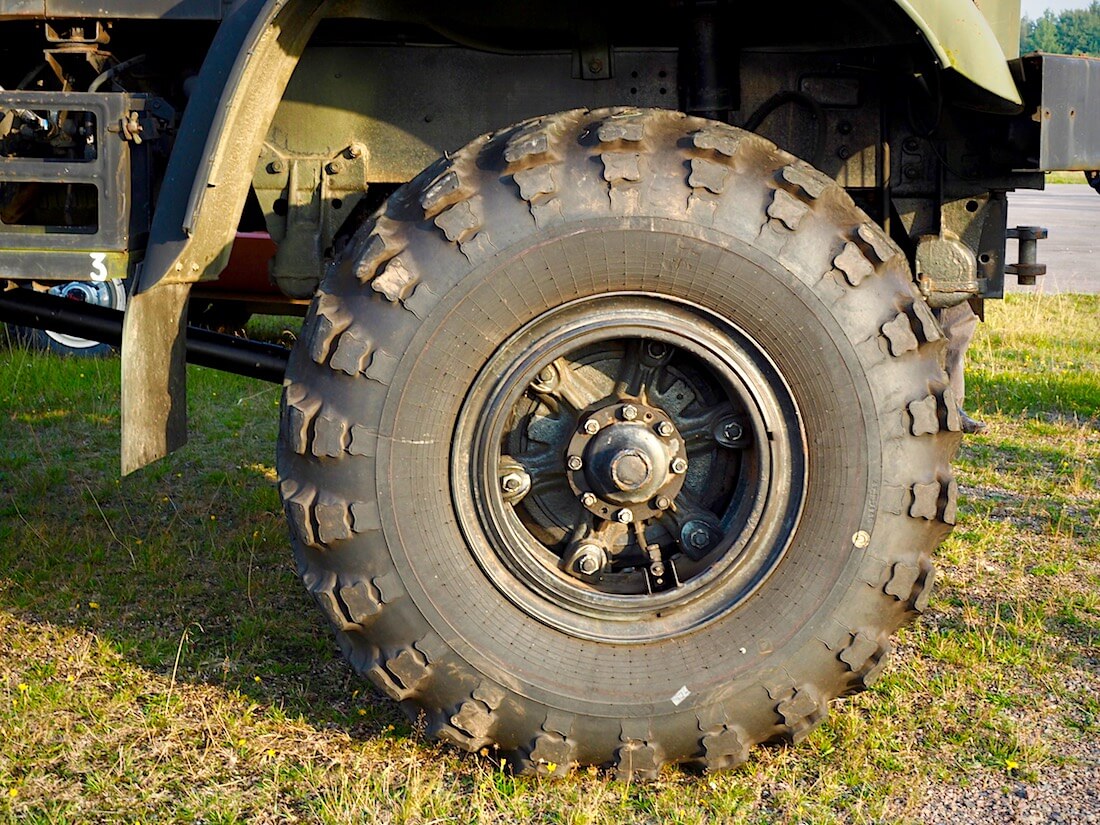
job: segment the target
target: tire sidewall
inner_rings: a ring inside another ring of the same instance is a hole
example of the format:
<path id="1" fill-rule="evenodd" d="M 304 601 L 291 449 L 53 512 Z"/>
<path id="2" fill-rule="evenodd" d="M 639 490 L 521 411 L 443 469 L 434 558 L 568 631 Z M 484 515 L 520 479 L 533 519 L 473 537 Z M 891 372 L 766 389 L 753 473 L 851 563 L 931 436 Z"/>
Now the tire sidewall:
<path id="1" fill-rule="evenodd" d="M 423 320 L 394 373 L 383 411 L 374 485 L 391 560 L 421 616 L 476 672 L 498 679 L 507 672 L 511 689 L 544 705 L 609 717 L 620 716 L 624 707 L 648 707 L 653 715 L 679 713 L 728 693 L 740 678 L 756 682 L 763 659 L 787 659 L 842 601 L 860 559 L 849 538 L 867 525 L 867 502 L 880 481 L 877 406 L 849 339 L 821 299 L 769 256 L 729 235 L 666 219 L 636 218 L 594 221 L 559 232 L 538 232 L 479 267 L 457 271 L 445 298 Z M 516 285 L 515 295 L 555 295 L 554 273 L 530 264 L 531 251 L 592 242 L 601 247 L 616 233 L 628 239 L 623 251 L 632 255 L 663 235 L 674 245 L 688 239 L 738 273 L 732 278 L 714 272 L 682 270 L 673 289 L 656 290 L 653 281 L 624 271 L 594 272 L 589 283 L 569 281 L 576 298 L 605 294 L 609 284 L 699 306 L 735 324 L 753 338 L 770 340 L 769 351 L 782 373 L 809 362 L 808 372 L 831 374 L 826 398 L 797 385 L 792 390 L 801 409 L 846 406 L 845 444 L 824 445 L 829 433 L 808 431 L 814 473 L 826 452 L 845 456 L 845 466 L 832 466 L 833 481 L 847 493 L 841 509 L 812 501 L 786 555 L 769 581 L 739 609 L 690 634 L 690 653 L 685 653 L 682 635 L 662 642 L 623 646 L 616 654 L 624 659 L 614 686 L 601 697 L 592 682 L 602 679 L 599 644 L 572 638 L 520 612 L 484 575 L 466 543 L 451 490 L 430 480 L 445 477 L 452 455 L 431 447 L 452 442 L 463 395 L 490 354 L 522 325 L 559 304 L 537 300 L 521 314 L 501 293 L 499 284 L 510 281 L 509 271 L 539 271 L 545 280 Z M 458 320 L 469 311 L 508 318 L 508 323 L 492 333 L 483 323 L 479 342 L 454 331 L 474 329 Z M 802 321 L 796 336 L 787 320 L 752 310 L 764 295 Z M 685 707 L 668 700 L 686 686 L 694 699 Z M 516 638 L 526 640 L 525 669 L 518 668 Z M 819 559 L 815 574 L 800 569 L 810 559 Z M 813 519 L 831 522 L 812 531 L 805 528 Z M 672 658 L 677 667 L 660 666 Z"/>

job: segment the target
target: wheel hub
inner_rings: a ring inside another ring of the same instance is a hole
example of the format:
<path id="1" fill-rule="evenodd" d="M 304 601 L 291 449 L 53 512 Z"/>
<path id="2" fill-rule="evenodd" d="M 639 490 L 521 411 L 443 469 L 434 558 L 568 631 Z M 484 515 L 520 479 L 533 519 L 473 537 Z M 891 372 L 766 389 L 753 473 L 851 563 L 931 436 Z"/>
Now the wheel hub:
<path id="1" fill-rule="evenodd" d="M 476 557 L 500 589 L 531 615 L 577 635 L 614 641 L 662 637 L 693 628 L 733 608 L 767 577 L 783 553 L 801 494 L 794 457 L 798 431 L 787 426 L 799 419 L 785 387 L 754 343 L 734 328 L 667 300 L 637 296 L 597 296 L 563 306 L 533 320 L 500 347 L 472 387 L 458 423 L 452 458 L 457 499 L 470 495 L 472 520 L 463 522 Z"/>
<path id="2" fill-rule="evenodd" d="M 582 416 L 568 445 L 566 462 L 569 483 L 581 504 L 597 517 L 625 519 L 621 513 L 624 508 L 630 512 L 632 521 L 655 517 L 663 508 L 658 505 L 677 496 L 683 484 L 687 465 L 685 444 L 674 423 L 665 411 L 634 398 L 605 405 Z"/>

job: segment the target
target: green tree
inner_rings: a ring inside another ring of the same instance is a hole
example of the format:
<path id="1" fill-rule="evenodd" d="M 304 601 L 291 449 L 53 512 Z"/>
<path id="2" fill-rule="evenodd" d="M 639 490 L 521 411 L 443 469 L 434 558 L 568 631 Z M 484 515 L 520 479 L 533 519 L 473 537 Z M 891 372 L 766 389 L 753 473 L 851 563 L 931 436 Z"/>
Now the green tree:
<path id="1" fill-rule="evenodd" d="M 1100 2 L 1093 1 L 1089 9 L 1064 11 L 1059 17 L 1058 34 L 1063 51 L 1068 54 L 1100 54 Z"/>
<path id="2" fill-rule="evenodd" d="M 1053 13 L 1048 9 L 1042 17 L 1035 21 L 1031 28 L 1030 35 L 1024 47 L 1024 52 L 1037 51 L 1056 53 L 1062 53 L 1062 49 L 1058 29 L 1058 22 Z"/>
<path id="3" fill-rule="evenodd" d="M 1092 0 L 1088 8 L 1068 10 L 1057 15 L 1049 9 L 1036 21 L 1025 17 L 1021 20 L 1021 51 L 1025 53 L 1037 51 L 1059 54 L 1082 54 L 1100 56 L 1100 0 Z"/>

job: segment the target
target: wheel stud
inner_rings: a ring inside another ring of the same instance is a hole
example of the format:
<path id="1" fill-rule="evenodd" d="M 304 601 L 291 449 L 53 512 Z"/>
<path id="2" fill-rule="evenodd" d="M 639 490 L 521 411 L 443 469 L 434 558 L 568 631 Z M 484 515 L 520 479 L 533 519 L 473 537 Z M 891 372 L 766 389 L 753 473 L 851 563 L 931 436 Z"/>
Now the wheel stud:
<path id="1" fill-rule="evenodd" d="M 626 404 L 621 409 L 621 416 L 626 421 L 632 421 L 636 419 L 638 415 L 638 408 L 632 404 Z"/>
<path id="2" fill-rule="evenodd" d="M 676 457 L 671 463 L 671 469 L 673 473 L 682 474 L 686 472 L 688 467 L 687 461 L 681 457 Z"/>
<path id="3" fill-rule="evenodd" d="M 568 470 L 577 471 L 582 469 L 583 465 L 583 461 L 581 457 L 576 455 L 568 456 L 567 463 Z"/>
<path id="4" fill-rule="evenodd" d="M 600 422 L 595 418 L 593 417 L 586 420 L 583 425 L 584 432 L 590 435 L 596 434 L 600 429 Z"/>
<path id="5" fill-rule="evenodd" d="M 596 495 L 590 492 L 585 492 L 580 497 L 581 503 L 586 507 L 592 507 L 597 503 L 597 499 Z"/>
<path id="6" fill-rule="evenodd" d="M 622 524 L 628 524 L 632 523 L 634 519 L 633 512 L 627 508 L 623 508 L 616 512 L 615 517 L 616 521 Z"/>
<path id="7" fill-rule="evenodd" d="M 670 437 L 674 434 L 675 429 L 672 423 L 668 421 L 661 421 L 656 425 L 656 430 L 659 435 L 666 438 Z"/>

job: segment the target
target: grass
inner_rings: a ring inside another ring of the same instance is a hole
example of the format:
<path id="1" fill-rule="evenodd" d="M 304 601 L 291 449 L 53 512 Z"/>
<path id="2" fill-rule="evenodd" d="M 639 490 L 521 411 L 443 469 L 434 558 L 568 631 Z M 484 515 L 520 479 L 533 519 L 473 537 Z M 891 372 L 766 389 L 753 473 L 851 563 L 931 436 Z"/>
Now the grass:
<path id="1" fill-rule="evenodd" d="M 1079 171 L 1053 171 L 1045 173 L 1045 179 L 1047 184 L 1086 184 L 1086 179 L 1084 173 Z"/>
<path id="2" fill-rule="evenodd" d="M 1095 756 L 1100 730 L 1100 493 L 1100 298 L 1079 296 L 1013 297 L 992 307 L 972 351 L 968 406 L 991 425 L 988 434 L 968 439 L 957 464 L 963 497 L 959 528 L 939 553 L 941 577 L 928 615 L 898 635 L 899 656 L 871 691 L 835 704 L 827 723 L 796 748 L 759 749 L 735 772 L 699 778 L 673 769 L 649 785 L 623 785 L 593 770 L 558 782 L 511 777 L 490 759 L 466 758 L 430 741 L 348 668 L 294 575 L 272 471 L 278 388 L 190 367 L 191 442 L 183 450 L 130 478 L 117 478 L 118 362 L 62 360 L 0 347 L 0 709 L 0 818 L 36 823 L 104 821 L 257 822 L 515 822 L 566 823 L 853 822 L 920 821 L 922 799 L 937 788 L 1033 783 Z"/>

